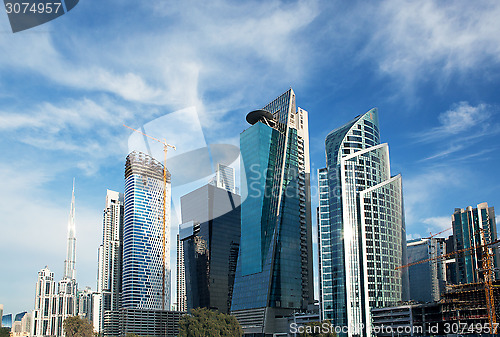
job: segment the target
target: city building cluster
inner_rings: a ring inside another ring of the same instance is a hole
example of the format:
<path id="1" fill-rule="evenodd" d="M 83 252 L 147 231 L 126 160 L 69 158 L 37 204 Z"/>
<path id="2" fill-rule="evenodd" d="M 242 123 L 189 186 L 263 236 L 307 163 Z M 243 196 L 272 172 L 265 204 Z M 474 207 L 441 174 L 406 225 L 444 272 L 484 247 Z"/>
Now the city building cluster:
<path id="1" fill-rule="evenodd" d="M 433 331 L 433 324 L 465 322 L 484 325 L 496 323 L 500 295 L 498 278 L 499 256 L 495 249 L 498 243 L 494 209 L 483 202 L 475 208 L 455 209 L 450 220 L 451 235 L 446 238 L 430 237 L 406 241 L 402 175 L 392 175 L 388 143 L 381 143 L 378 110 L 372 109 L 329 133 L 325 140 L 326 164 L 316 172 L 318 186 L 312 188 L 309 152 L 308 112 L 297 106 L 295 92 L 291 88 L 262 108 L 251 112 L 245 117 L 250 126 L 240 134 L 241 184 L 237 189 L 234 169 L 227 163 L 217 163 L 216 176 L 205 185 L 180 197 L 181 222 L 177 238 L 171 238 L 171 175 L 166 166 L 148 154 L 133 151 L 125 159 L 124 192 L 107 190 L 103 219 L 103 239 L 98 251 L 98 278 L 96 291 L 86 288 L 80 291 L 76 278 L 76 238 L 74 185 L 68 229 L 68 246 L 63 277 L 57 284 L 53 273 L 46 267 L 37 274 L 34 309 L 14 316 L 1 314 L 3 326 L 11 328 L 12 336 L 64 336 L 64 318 L 77 315 L 91 322 L 96 332 L 104 336 L 124 336 L 131 333 L 152 336 L 177 336 L 179 319 L 193 308 L 204 307 L 235 316 L 247 336 L 291 336 L 291 328 L 314 322 L 327 322 L 339 336 L 394 336 L 398 328 L 413 328 L 411 335 Z M 172 239 L 177 242 L 176 279 L 171 278 L 170 243 Z M 319 265 L 319 302 L 314 297 L 314 259 Z M 316 233 L 313 232 L 311 201 L 314 197 L 318 200 Z M 317 234 L 318 256 L 313 255 L 313 234 Z M 442 334 L 446 325 L 437 327 Z M 172 298 L 173 286 L 177 297 Z"/>

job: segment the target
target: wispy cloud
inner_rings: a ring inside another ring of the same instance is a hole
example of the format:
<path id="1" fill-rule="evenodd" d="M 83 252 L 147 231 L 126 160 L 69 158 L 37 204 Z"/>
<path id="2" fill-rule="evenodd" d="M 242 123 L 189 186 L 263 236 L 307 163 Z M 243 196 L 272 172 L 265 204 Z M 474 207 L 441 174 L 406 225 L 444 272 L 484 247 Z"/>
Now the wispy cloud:
<path id="1" fill-rule="evenodd" d="M 449 216 L 441 216 L 437 217 L 432 217 L 423 219 L 422 222 L 428 225 L 427 231 L 430 233 L 435 234 L 448 229 L 451 227 L 451 217 Z M 443 235 L 446 235 L 447 232 L 444 232 Z"/>
<path id="2" fill-rule="evenodd" d="M 491 105 L 482 103 L 475 106 L 467 102 L 463 101 L 453 105 L 449 110 L 439 114 L 438 119 L 440 125 L 413 135 L 411 136 L 419 143 L 434 143 L 439 148 L 438 152 L 428 156 L 420 161 L 427 161 L 445 158 L 449 159 L 455 153 L 460 152 L 464 155 L 453 159 L 462 161 L 479 155 L 479 153 L 484 154 L 492 151 L 492 148 L 484 148 L 479 151 L 475 148 L 471 150 L 473 146 L 487 137 L 493 135 L 500 133 L 500 128 L 496 123 L 492 121 L 494 116 L 497 112 L 497 108 Z"/>
<path id="3" fill-rule="evenodd" d="M 421 133 L 416 136 L 421 142 L 429 142 L 459 134 L 474 128 L 473 136 L 476 138 L 488 133 L 491 125 L 488 121 L 491 117 L 493 115 L 494 107 L 483 103 L 475 106 L 471 105 L 467 102 L 463 101 L 453 105 L 450 109 L 440 114 L 438 118 L 440 125 L 429 130 Z M 460 139 L 469 138 L 469 134 L 464 137 L 460 137 Z"/>
<path id="4" fill-rule="evenodd" d="M 470 71 L 476 71 L 485 61 L 498 63 L 500 59 L 500 22 L 498 18 L 500 14 L 500 5 L 496 0 L 470 2 L 464 1 L 458 1 L 446 3 L 429 0 L 419 1 L 408 1 L 391 0 L 383 2 L 381 6 L 375 9 L 376 13 L 373 22 L 375 32 L 372 41 L 366 51 L 366 56 L 375 57 L 378 61 L 381 72 L 400 79 L 402 84 L 408 87 L 412 86 L 416 80 L 425 80 L 430 75 L 436 75 L 437 79 L 445 79 L 455 71 L 463 72 Z"/>

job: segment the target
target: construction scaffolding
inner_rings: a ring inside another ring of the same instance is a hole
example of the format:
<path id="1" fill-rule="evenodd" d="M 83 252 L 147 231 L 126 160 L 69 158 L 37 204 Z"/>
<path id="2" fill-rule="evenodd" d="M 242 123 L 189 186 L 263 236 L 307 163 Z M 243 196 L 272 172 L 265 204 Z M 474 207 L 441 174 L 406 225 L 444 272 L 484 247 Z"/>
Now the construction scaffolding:
<path id="1" fill-rule="evenodd" d="M 442 307 L 443 321 L 452 322 L 457 322 L 471 324 L 482 324 L 489 323 L 489 314 L 487 300 L 485 296 L 485 286 L 482 281 L 481 283 L 473 283 L 449 286 L 444 294 L 442 294 L 441 305 Z M 492 290 L 494 301 L 494 309 L 496 318 L 500 313 L 500 281 L 492 281 Z"/>

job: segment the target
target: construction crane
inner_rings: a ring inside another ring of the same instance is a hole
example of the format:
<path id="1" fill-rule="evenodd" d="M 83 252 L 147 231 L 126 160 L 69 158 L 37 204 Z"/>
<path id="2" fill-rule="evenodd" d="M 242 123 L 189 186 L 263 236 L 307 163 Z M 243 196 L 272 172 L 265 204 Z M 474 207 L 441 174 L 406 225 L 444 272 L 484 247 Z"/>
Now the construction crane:
<path id="1" fill-rule="evenodd" d="M 440 231 L 440 232 L 435 234 L 429 233 L 431 236 L 430 236 L 425 239 L 429 239 L 433 238 L 433 237 L 443 233 L 447 231 L 452 229 L 454 227 L 449 227 L 451 228 L 448 228 L 444 230 Z"/>
<path id="2" fill-rule="evenodd" d="M 442 255 L 407 264 L 402 266 L 396 267 L 395 270 L 399 270 L 401 269 L 435 260 L 444 259 L 454 256 L 458 256 L 459 254 L 472 253 L 473 250 L 482 249 L 482 261 L 483 281 L 485 288 L 485 295 L 489 326 L 491 327 L 496 326 L 496 316 L 492 283 L 493 279 L 493 268 L 492 260 L 493 254 L 491 251 L 492 247 L 491 246 L 500 244 L 500 239 L 487 243 L 483 229 L 480 229 L 480 233 L 481 245 L 463 249 Z"/>
<path id="3" fill-rule="evenodd" d="M 161 140 L 146 134 L 141 131 L 135 129 L 124 124 L 122 125 L 128 128 L 145 136 L 163 145 L 164 156 L 163 175 L 164 188 L 163 191 L 163 247 L 163 254 L 162 258 L 163 262 L 162 275 L 162 309 L 165 310 L 165 282 L 166 274 L 165 276 L 166 260 L 166 200 L 167 178 L 167 171 L 166 164 L 168 148 L 169 147 L 176 151 L 176 146 L 167 143 L 165 139 Z"/>

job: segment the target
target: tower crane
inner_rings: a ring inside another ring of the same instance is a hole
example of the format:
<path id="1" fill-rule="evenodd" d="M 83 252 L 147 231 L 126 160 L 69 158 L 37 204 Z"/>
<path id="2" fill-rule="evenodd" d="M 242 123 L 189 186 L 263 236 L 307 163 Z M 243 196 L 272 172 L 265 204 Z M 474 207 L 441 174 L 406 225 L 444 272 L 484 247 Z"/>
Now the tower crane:
<path id="1" fill-rule="evenodd" d="M 489 326 L 491 327 L 496 326 L 496 315 L 492 282 L 493 280 L 493 268 L 492 259 L 493 255 L 491 251 L 494 247 L 489 247 L 500 244 L 500 238 L 487 244 L 483 228 L 480 230 L 481 245 L 478 245 L 438 256 L 396 267 L 395 270 L 399 270 L 401 269 L 435 260 L 444 259 L 461 254 L 470 253 L 474 250 L 478 249 L 482 249 L 482 261 L 483 281 L 485 289 L 486 308 L 487 308 Z"/>
<path id="2" fill-rule="evenodd" d="M 128 126 L 123 123 L 123 126 L 143 135 L 163 145 L 164 156 L 163 175 L 164 188 L 163 191 L 163 244 L 162 246 L 163 250 L 162 259 L 163 263 L 162 274 L 162 309 L 165 310 L 165 282 L 166 274 L 165 276 L 166 260 L 166 200 L 167 178 L 167 171 L 166 164 L 168 148 L 169 147 L 176 151 L 176 146 L 167 143 L 165 139 L 161 140 Z"/>

